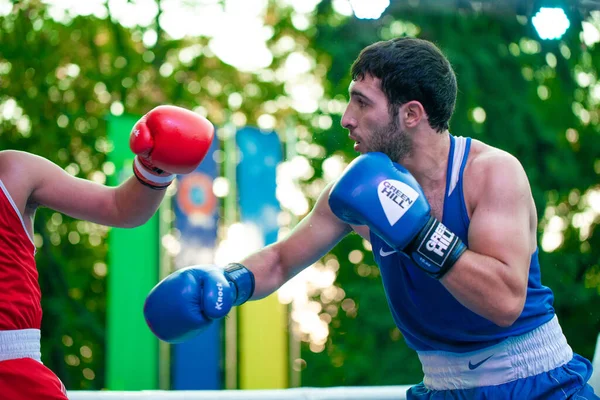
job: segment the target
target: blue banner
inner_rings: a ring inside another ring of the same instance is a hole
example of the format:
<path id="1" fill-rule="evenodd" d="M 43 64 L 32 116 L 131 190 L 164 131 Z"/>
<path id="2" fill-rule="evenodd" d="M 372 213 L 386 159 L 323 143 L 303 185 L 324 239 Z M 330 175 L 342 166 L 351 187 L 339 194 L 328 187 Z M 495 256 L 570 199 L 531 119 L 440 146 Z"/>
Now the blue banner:
<path id="1" fill-rule="evenodd" d="M 177 269 L 199 264 L 213 264 L 216 245 L 219 202 L 213 192 L 213 182 L 218 173 L 217 165 L 213 157 L 219 142 L 216 135 L 210 149 L 202 163 L 193 173 L 177 177 L 177 191 L 174 202 L 175 226 L 180 233 L 180 250 L 175 259 L 175 265 Z M 223 387 L 222 382 L 221 361 L 223 356 L 221 336 L 222 322 L 215 322 L 205 331 L 197 337 L 184 343 L 173 345 L 171 381 L 173 390 L 217 390 Z"/>
<path id="2" fill-rule="evenodd" d="M 276 241 L 279 228 L 277 218 L 280 211 L 280 206 L 276 196 L 276 168 L 282 159 L 282 150 L 278 135 L 274 132 L 264 132 L 252 127 L 244 127 L 237 132 L 236 139 L 241 156 L 236 173 L 238 189 L 241 222 L 256 225 L 262 233 L 265 245 Z"/>

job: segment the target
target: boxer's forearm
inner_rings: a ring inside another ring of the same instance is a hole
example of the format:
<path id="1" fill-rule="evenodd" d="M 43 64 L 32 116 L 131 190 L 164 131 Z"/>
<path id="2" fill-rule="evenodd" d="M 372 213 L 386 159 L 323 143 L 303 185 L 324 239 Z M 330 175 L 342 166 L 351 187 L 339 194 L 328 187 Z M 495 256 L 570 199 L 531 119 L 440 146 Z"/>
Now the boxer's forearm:
<path id="1" fill-rule="evenodd" d="M 450 271 L 440 281 L 446 288 L 461 304 L 477 314 L 491 321 L 500 326 L 510 326 L 521 315 L 526 297 L 526 284 L 520 281 L 519 277 L 511 267 L 494 258 L 467 250 L 459 259 Z"/>
<path id="2" fill-rule="evenodd" d="M 248 257 L 240 262 L 252 271 L 255 277 L 255 290 L 251 300 L 257 300 L 267 296 L 275 291 L 286 282 L 291 279 L 303 270 L 316 262 L 326 254 L 347 234 L 352 231 L 352 228 L 335 217 L 331 211 L 327 202 L 327 196 L 329 192 L 329 186 L 323 192 L 312 211 L 296 225 L 288 236 Z"/>
<path id="3" fill-rule="evenodd" d="M 114 190 L 114 197 L 115 209 L 119 217 L 110 225 L 128 228 L 135 227 L 144 224 L 154 215 L 165 195 L 165 190 L 155 190 L 143 185 L 135 177 L 131 177 Z"/>
<path id="4" fill-rule="evenodd" d="M 268 296 L 274 292 L 292 277 L 289 269 L 284 265 L 279 243 L 275 243 L 262 249 L 262 250 L 247 257 L 240 262 L 254 274 L 255 282 L 255 288 L 254 293 L 250 300 L 258 300 Z"/>

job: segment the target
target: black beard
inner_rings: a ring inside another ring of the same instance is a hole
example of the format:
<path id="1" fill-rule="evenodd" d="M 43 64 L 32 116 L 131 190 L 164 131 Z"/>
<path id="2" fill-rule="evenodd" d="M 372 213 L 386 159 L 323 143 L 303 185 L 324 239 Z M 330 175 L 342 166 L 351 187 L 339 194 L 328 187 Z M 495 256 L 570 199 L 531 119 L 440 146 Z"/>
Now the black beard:
<path id="1" fill-rule="evenodd" d="M 396 122 L 396 118 L 392 118 L 390 123 L 384 127 L 378 128 L 372 132 L 370 142 L 368 147 L 369 151 L 385 153 L 392 161 L 399 163 L 407 156 L 411 154 L 412 150 L 412 141 L 408 134 L 404 131 L 402 131 Z"/>

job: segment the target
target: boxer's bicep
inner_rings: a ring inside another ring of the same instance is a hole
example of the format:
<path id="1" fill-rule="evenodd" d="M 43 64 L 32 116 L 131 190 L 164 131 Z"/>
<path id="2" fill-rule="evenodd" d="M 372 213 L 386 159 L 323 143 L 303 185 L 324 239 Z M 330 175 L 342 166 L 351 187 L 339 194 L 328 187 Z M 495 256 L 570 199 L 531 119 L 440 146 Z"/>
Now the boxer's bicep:
<path id="1" fill-rule="evenodd" d="M 315 206 L 307 216 L 300 221 L 286 237 L 240 261 L 255 274 L 255 292 L 252 299 L 257 300 L 270 294 L 296 275 L 328 253 L 344 236 L 351 232 L 352 228 L 335 217 L 330 209 L 327 201 L 330 187 L 328 187 L 322 193 Z"/>
<path id="2" fill-rule="evenodd" d="M 511 157 L 499 157 L 490 161 L 486 167 L 487 174 L 475 209 L 471 218 L 468 235 L 469 239 L 469 250 L 495 259 L 506 265 L 507 276 L 513 276 L 519 285 L 526 285 L 532 249 L 530 224 L 531 218 L 531 194 L 526 174 L 518 161 Z"/>
<path id="3" fill-rule="evenodd" d="M 32 182 L 32 189 L 30 197 L 31 203 L 47 207 L 73 217 L 103 224 L 112 224 L 118 217 L 115 202 L 114 189 L 88 180 L 79 178 L 71 175 L 57 165 L 46 159 L 29 153 L 26 160 L 29 174 Z"/>
<path id="4" fill-rule="evenodd" d="M 301 270 L 312 264 L 328 253 L 342 238 L 352 231 L 351 226 L 343 222 L 336 217 L 331 210 L 328 203 L 328 198 L 330 187 L 329 185 L 320 196 L 311 212 L 298 224 L 286 238 L 282 240 L 280 249 L 281 253 L 282 264 L 291 271 L 294 275 Z"/>
<path id="5" fill-rule="evenodd" d="M 352 229 L 360 236 L 367 241 L 370 242 L 370 231 L 368 226 L 366 225 L 351 225 Z"/>

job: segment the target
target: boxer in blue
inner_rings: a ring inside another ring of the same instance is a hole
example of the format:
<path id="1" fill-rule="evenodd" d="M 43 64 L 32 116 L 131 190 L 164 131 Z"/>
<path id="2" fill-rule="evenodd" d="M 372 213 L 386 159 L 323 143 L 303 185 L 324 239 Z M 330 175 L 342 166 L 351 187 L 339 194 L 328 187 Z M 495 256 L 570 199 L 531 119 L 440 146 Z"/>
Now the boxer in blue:
<path id="1" fill-rule="evenodd" d="M 144 312 L 150 328 L 160 338 L 173 343 L 190 338 L 218 318 L 225 316 L 232 306 L 267 296 L 303 269 L 318 260 L 353 230 L 370 241 L 381 274 L 391 312 L 408 345 L 418 353 L 424 372 L 423 382 L 407 391 L 408 399 L 599 399 L 587 382 L 593 370 L 589 361 L 573 353 L 564 336 L 554 310 L 552 291 L 541 283 L 536 237 L 537 215 L 527 176 L 517 158 L 474 139 L 453 136 L 448 131 L 457 93 L 456 77 L 447 59 L 432 43 L 418 39 L 402 38 L 373 44 L 363 50 L 353 65 L 350 101 L 342 119 L 359 154 L 334 184 L 326 188 L 311 211 L 287 237 L 224 269 L 214 266 L 193 266 L 172 274 L 156 286 L 148 296 Z"/>

